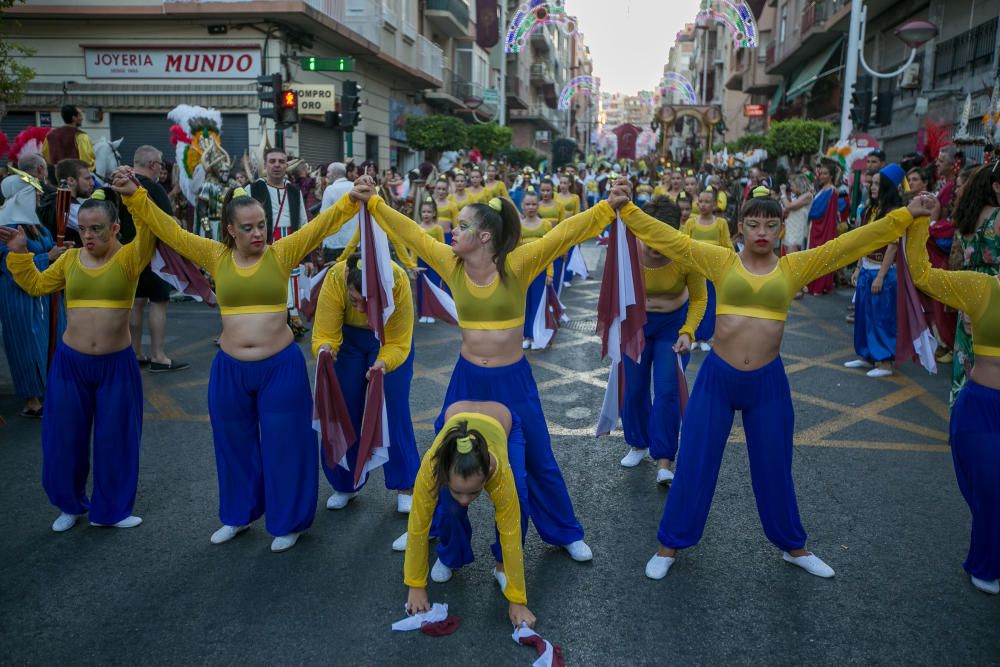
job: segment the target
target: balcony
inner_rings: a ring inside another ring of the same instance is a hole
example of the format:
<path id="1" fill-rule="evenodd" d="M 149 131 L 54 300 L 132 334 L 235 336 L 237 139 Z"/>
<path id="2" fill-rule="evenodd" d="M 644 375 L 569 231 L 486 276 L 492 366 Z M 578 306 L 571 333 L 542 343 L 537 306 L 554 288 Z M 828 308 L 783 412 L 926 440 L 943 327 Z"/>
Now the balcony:
<path id="1" fill-rule="evenodd" d="M 805 6 L 799 23 L 800 31 L 796 37 L 790 29 L 784 42 L 776 45 L 774 56 L 772 61 L 769 46 L 767 69 L 769 74 L 789 75 L 801 67 L 803 62 L 826 49 L 846 35 L 849 28 L 850 0 L 813 0 Z"/>
<path id="2" fill-rule="evenodd" d="M 424 17 L 435 31 L 452 38 L 467 37 L 470 32 L 469 22 L 470 18 L 469 5 L 465 0 L 426 0 Z"/>
<path id="3" fill-rule="evenodd" d="M 444 81 L 443 68 L 443 53 L 441 48 L 420 34 L 416 35 L 417 55 L 417 60 L 416 67 L 421 71 L 431 76 L 436 79 Z"/>
<path id="4" fill-rule="evenodd" d="M 554 84 L 555 82 L 555 78 L 551 68 L 547 64 L 539 63 L 533 63 L 530 68 L 530 82 L 537 85 Z"/>
<path id="5" fill-rule="evenodd" d="M 505 90 L 508 109 L 527 109 L 529 105 L 529 98 L 530 96 L 528 68 L 524 68 L 516 67 L 516 63 L 512 59 L 508 59 L 508 68 L 505 83 Z"/>
<path id="6" fill-rule="evenodd" d="M 998 18 L 993 18 L 971 29 L 937 45 L 934 66 L 934 86 L 953 82 L 957 78 L 971 76 L 976 69 L 992 62 L 998 27 Z"/>
<path id="7" fill-rule="evenodd" d="M 545 106 L 540 104 L 535 104 L 526 109 L 510 109 L 509 116 L 511 122 L 528 122 L 542 129 L 547 129 L 556 133 L 560 133 L 565 123 L 565 119 L 562 114 Z"/>
<path id="8" fill-rule="evenodd" d="M 536 53 L 543 56 L 552 55 L 555 51 L 555 46 L 549 31 L 543 24 L 531 34 L 530 41 Z"/>
<path id="9" fill-rule="evenodd" d="M 377 45 L 381 44 L 381 31 L 384 20 L 383 15 L 383 5 L 379 3 L 370 3 L 357 0 L 347 0 L 343 23 L 349 28 L 362 36 L 367 40 Z"/>

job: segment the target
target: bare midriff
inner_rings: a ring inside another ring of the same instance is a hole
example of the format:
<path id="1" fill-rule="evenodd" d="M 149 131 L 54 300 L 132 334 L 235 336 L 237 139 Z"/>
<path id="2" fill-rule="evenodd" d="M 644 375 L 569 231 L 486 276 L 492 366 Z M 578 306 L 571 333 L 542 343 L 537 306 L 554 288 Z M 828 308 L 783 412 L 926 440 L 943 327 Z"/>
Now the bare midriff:
<path id="1" fill-rule="evenodd" d="M 223 332 L 219 339 L 220 348 L 228 355 L 240 361 L 259 361 L 275 355 L 293 342 L 294 337 L 287 323 L 287 313 L 247 313 L 222 316 Z"/>
<path id="2" fill-rule="evenodd" d="M 513 364 L 517 362 L 523 357 L 522 344 L 522 338 L 523 326 L 499 330 L 484 330 L 462 329 L 462 341 L 461 354 L 465 359 L 478 366 L 485 367 L 499 367 Z"/>
<path id="3" fill-rule="evenodd" d="M 748 371 L 763 367 L 775 359 L 779 353 L 785 323 L 781 321 L 735 315 L 718 315 L 714 336 L 714 352 L 735 369 Z"/>
<path id="4" fill-rule="evenodd" d="M 130 310 L 122 308 L 68 308 L 67 313 L 67 326 L 62 338 L 63 342 L 72 349 L 81 353 L 91 355 L 104 355 L 118 352 L 130 346 L 129 320 Z"/>

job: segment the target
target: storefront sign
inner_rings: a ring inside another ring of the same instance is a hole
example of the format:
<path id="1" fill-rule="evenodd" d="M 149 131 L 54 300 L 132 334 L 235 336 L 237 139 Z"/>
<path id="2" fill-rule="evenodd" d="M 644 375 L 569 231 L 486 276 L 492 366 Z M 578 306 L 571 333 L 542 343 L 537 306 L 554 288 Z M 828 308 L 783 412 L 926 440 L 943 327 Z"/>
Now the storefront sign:
<path id="1" fill-rule="evenodd" d="M 298 110 L 301 115 L 322 115 L 328 111 L 336 111 L 336 88 L 334 84 L 301 84 L 295 83 L 284 85 L 285 90 L 293 89 L 298 95 Z"/>
<path id="2" fill-rule="evenodd" d="M 748 104 L 744 106 L 744 117 L 762 117 L 766 115 L 766 109 L 764 105 L 758 105 Z"/>
<path id="3" fill-rule="evenodd" d="M 147 78 L 207 79 L 245 79 L 254 78 L 261 73 L 261 52 L 258 46 L 194 47 L 152 47 L 123 45 L 101 46 L 88 46 L 84 45 L 86 77 L 94 79 Z"/>

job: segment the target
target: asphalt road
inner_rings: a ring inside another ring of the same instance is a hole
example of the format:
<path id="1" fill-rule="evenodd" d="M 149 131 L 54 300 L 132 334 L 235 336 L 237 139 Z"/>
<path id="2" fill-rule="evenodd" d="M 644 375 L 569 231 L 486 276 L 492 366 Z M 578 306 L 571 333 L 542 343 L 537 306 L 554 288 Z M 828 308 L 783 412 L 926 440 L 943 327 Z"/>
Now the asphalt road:
<path id="1" fill-rule="evenodd" d="M 961 568 L 968 540 L 968 511 L 957 489 L 947 443 L 946 377 L 929 377 L 912 364 L 892 379 L 873 380 L 840 365 L 852 357 L 851 325 L 843 323 L 849 292 L 795 303 L 782 350 L 798 412 L 794 474 L 809 546 L 838 571 L 834 580 L 820 580 L 782 562 L 779 553 L 763 536 L 755 510 L 739 420 L 726 454 L 705 538 L 681 557 L 666 579 L 654 583 L 643 576 L 644 564 L 656 547 L 656 529 L 668 490 L 655 486 L 652 462 L 627 471 L 617 463 L 626 450 L 620 433 L 599 440 L 591 437 L 607 373 L 592 331 L 598 283 L 591 280 L 564 293 L 573 324 L 559 332 L 554 349 L 530 355 L 559 460 L 596 559 L 581 565 L 529 532 L 525 555 L 529 601 L 542 635 L 562 645 L 569 665 L 902 663 L 906 664 L 987 664 L 1000 662 L 1000 599 L 974 591 Z M 0 656 L 3 664 L 360 664 L 531 665 L 534 653 L 511 642 L 505 601 L 489 574 L 490 506 L 484 499 L 472 506 L 478 560 L 428 592 L 464 620 L 458 633 L 444 638 L 390 632 L 390 623 L 403 615 L 402 557 L 388 547 L 406 527 L 378 473 L 348 509 L 332 513 L 323 507 L 329 488 L 321 477 L 317 521 L 289 553 L 270 554 L 270 538 L 259 524 L 229 544 L 213 547 L 207 538 L 218 527 L 215 467 L 205 397 L 218 313 L 186 302 L 170 306 L 168 353 L 194 365 L 180 374 L 143 375 L 147 401 L 137 511 L 145 523 L 132 531 L 81 526 L 58 536 L 48 528 L 58 512 L 49 505 L 40 485 L 40 423 L 16 416 L 20 406 L 0 372 L 0 472 Z M 457 331 L 438 323 L 417 326 L 416 372 L 411 397 L 420 448 L 427 448 L 457 349 Z M 687 376 L 693 381 L 702 354 L 697 352 Z"/>

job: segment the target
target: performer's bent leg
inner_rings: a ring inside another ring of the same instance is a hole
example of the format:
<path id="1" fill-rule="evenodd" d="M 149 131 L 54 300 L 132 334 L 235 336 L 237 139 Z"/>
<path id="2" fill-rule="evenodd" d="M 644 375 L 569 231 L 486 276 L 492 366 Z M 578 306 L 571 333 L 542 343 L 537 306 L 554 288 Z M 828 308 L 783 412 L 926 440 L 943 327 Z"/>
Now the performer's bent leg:
<path id="1" fill-rule="evenodd" d="M 410 391 L 413 375 L 414 349 L 411 345 L 410 355 L 402 365 L 385 376 L 384 387 L 390 440 L 389 459 L 383 467 L 386 488 L 399 491 L 413 489 L 420 462 L 420 457 L 416 444 L 410 409 Z"/>
<path id="2" fill-rule="evenodd" d="M 472 532 L 471 524 L 468 518 L 468 508 L 461 505 L 454 499 L 448 487 L 444 486 L 439 493 L 439 499 L 435 512 L 435 521 L 439 542 L 436 548 L 438 556 L 442 563 L 452 569 L 456 569 L 473 562 L 474 558 L 471 542 Z"/>
<path id="3" fill-rule="evenodd" d="M 679 327 L 683 325 L 687 310 L 686 306 L 679 311 L 669 314 L 672 320 L 671 326 L 667 328 L 658 336 L 647 343 L 646 352 L 650 352 L 653 359 L 653 403 L 650 425 L 650 456 L 655 459 L 675 460 L 677 455 L 681 420 L 677 362 L 677 354 L 672 350 L 678 335 Z M 682 363 L 685 368 L 690 357 L 689 353 L 682 355 Z"/>
<path id="4" fill-rule="evenodd" d="M 652 407 L 650 393 L 653 360 L 654 356 L 647 339 L 647 345 L 642 354 L 638 364 L 625 355 L 623 359 L 625 388 L 621 417 L 626 444 L 632 447 L 645 449 L 650 446 L 649 424 Z"/>
<path id="5" fill-rule="evenodd" d="M 513 474 L 521 512 L 521 537 L 523 546 L 526 537 L 529 513 L 527 504 L 528 500 L 527 479 L 524 464 L 525 440 L 518 415 L 512 415 L 512 427 L 508 439 L 508 458 Z M 495 530 L 496 537 L 491 549 L 497 563 L 503 563 L 502 553 L 498 531 Z"/>
<path id="6" fill-rule="evenodd" d="M 328 481 L 335 491 L 342 493 L 352 493 L 362 489 L 367 480 L 363 478 L 357 490 L 354 484 L 354 471 L 357 460 L 367 387 L 366 374 L 376 354 L 355 344 L 355 336 L 350 332 L 353 328 L 344 326 L 344 340 L 334 365 L 336 374 L 357 439 L 351 445 L 345 455 L 349 468 L 344 468 L 341 464 L 330 467 L 322 456 L 322 468 Z"/>

